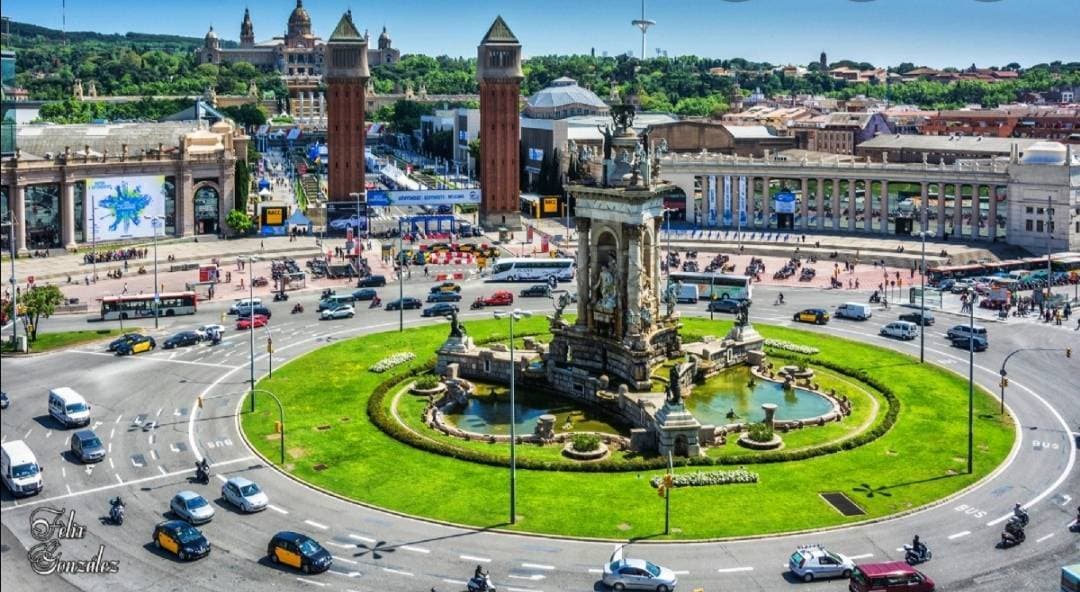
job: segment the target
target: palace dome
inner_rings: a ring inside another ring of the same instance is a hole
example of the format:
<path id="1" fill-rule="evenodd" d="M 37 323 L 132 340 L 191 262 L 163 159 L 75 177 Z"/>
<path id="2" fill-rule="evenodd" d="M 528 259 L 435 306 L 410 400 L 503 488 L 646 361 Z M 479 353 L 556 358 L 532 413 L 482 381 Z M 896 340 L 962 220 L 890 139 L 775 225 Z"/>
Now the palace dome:
<path id="1" fill-rule="evenodd" d="M 288 20 L 288 36 L 293 37 L 298 36 L 311 35 L 311 20 L 310 16 L 304 7 L 301 0 L 297 0 L 296 8 L 292 12 Z"/>

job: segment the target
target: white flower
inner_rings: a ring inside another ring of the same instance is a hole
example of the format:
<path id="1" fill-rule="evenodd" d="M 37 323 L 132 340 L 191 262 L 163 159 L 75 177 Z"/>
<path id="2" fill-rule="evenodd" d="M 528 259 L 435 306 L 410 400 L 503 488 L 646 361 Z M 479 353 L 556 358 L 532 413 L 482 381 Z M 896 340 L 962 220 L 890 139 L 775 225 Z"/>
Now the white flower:
<path id="1" fill-rule="evenodd" d="M 766 346 L 788 351 L 809 355 L 814 355 L 820 352 L 818 348 L 810 346 L 806 346 L 780 340 L 768 339 L 763 342 Z"/>
<path id="2" fill-rule="evenodd" d="M 401 352 L 388 357 L 378 362 L 370 367 L 369 370 L 376 373 L 382 373 L 394 367 L 409 362 L 417 357 L 411 352 Z"/>
<path id="3" fill-rule="evenodd" d="M 710 471 L 675 474 L 673 478 L 673 487 L 684 487 L 748 483 L 758 483 L 759 474 L 742 469 L 730 471 Z M 662 477 L 658 476 L 650 479 L 650 484 L 654 487 L 659 487 L 662 481 Z"/>

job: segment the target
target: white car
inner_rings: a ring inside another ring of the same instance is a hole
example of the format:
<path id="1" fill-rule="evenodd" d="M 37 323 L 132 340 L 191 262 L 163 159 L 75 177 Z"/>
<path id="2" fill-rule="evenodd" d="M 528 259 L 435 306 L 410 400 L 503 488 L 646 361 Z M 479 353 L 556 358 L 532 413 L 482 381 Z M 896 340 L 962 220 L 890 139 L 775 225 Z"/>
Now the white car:
<path id="1" fill-rule="evenodd" d="M 677 578 L 672 570 L 641 559 L 627 559 L 623 557 L 623 547 L 619 546 L 604 566 L 602 578 L 603 584 L 618 592 L 629 589 L 637 589 L 654 590 L 658 592 L 668 592 L 674 590 L 677 584 Z"/>
<path id="2" fill-rule="evenodd" d="M 352 318 L 355 314 L 354 308 L 350 305 L 346 305 L 331 309 L 325 309 L 320 314 L 320 318 L 324 320 L 333 319 Z"/>
<path id="3" fill-rule="evenodd" d="M 268 504 L 268 497 L 257 484 L 243 477 L 232 477 L 222 487 L 221 493 L 224 499 L 243 512 L 257 512 L 265 509 Z"/>
<path id="4" fill-rule="evenodd" d="M 224 335 L 226 331 L 224 326 L 219 324 L 205 324 L 196 329 L 195 332 L 199 335 L 201 340 L 207 340 L 212 330 L 216 330 L 219 335 Z"/>
<path id="5" fill-rule="evenodd" d="M 914 323 L 906 321 L 895 321 L 889 323 L 881 328 L 880 335 L 904 340 L 908 340 L 915 339 L 918 335 L 918 326 Z"/>
<path id="6" fill-rule="evenodd" d="M 831 552 L 820 545 L 799 546 L 789 559 L 789 567 L 791 572 L 807 583 L 820 578 L 840 577 L 845 579 L 849 578 L 855 567 L 854 561 L 843 555 Z"/>

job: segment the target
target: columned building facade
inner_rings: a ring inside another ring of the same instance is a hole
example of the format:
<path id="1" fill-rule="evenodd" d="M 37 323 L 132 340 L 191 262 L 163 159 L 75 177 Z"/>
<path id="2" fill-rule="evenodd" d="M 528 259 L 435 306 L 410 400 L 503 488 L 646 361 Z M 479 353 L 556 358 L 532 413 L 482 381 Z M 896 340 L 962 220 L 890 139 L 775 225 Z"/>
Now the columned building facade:
<path id="1" fill-rule="evenodd" d="M 523 76 L 521 65 L 521 46 L 500 15 L 491 26 L 478 48 L 477 74 L 480 90 L 480 180 L 482 195 L 480 210 L 481 224 L 489 228 L 505 227 L 515 229 L 520 227 L 520 117 L 519 113 L 520 87 Z"/>
<path id="2" fill-rule="evenodd" d="M 365 191 L 365 89 L 369 76 L 366 39 L 357 30 L 349 11 L 343 15 L 327 44 L 327 68 L 325 76 L 328 98 L 327 140 L 329 159 L 329 201 L 351 201 L 350 194 Z"/>

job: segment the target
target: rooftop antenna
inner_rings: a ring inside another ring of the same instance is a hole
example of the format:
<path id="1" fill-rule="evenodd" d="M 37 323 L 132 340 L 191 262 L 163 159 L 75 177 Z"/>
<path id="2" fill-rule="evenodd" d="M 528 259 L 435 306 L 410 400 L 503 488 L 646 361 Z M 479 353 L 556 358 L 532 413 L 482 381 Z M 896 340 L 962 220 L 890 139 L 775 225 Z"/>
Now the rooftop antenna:
<path id="1" fill-rule="evenodd" d="M 645 6 L 645 0 L 642 0 L 641 5 L 641 18 L 632 21 L 632 25 L 640 29 L 642 34 L 641 47 L 641 51 L 640 56 L 643 61 L 647 56 L 646 51 L 646 45 L 647 31 L 650 27 L 656 25 L 655 21 L 646 19 Z"/>

